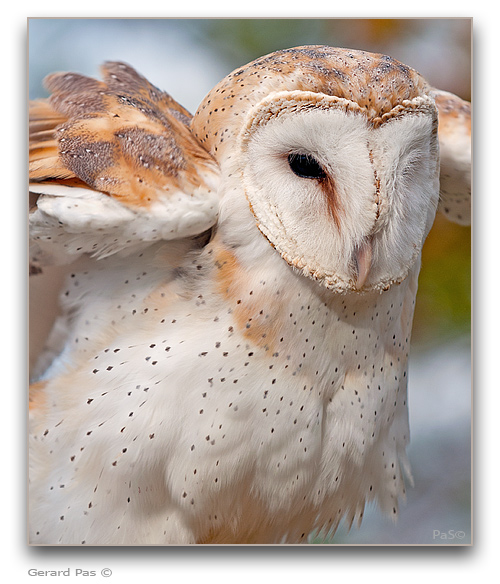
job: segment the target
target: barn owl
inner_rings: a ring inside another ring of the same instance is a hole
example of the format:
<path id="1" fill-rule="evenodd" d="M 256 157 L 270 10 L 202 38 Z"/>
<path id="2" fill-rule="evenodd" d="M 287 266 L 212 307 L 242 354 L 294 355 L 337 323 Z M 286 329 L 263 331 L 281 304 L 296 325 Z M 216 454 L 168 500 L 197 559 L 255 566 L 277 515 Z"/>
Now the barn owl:
<path id="1" fill-rule="evenodd" d="M 30 105 L 30 227 L 32 280 L 35 287 L 58 266 L 68 274 L 60 293 L 60 311 L 35 365 L 30 393 L 30 540 L 32 544 L 147 545 L 306 543 L 311 533 L 332 534 L 341 521 L 360 523 L 368 501 L 395 518 L 411 474 L 405 451 L 408 443 L 407 364 L 422 245 L 438 209 L 460 224 L 470 222 L 470 103 L 430 86 L 415 70 L 385 55 L 322 46 L 307 46 L 274 52 L 232 72 L 205 97 L 194 116 L 123 62 L 105 63 L 102 82 L 77 74 L 54 73 L 45 80 L 52 97 Z M 40 302 L 32 318 L 44 317 L 43 290 L 32 292 Z"/>

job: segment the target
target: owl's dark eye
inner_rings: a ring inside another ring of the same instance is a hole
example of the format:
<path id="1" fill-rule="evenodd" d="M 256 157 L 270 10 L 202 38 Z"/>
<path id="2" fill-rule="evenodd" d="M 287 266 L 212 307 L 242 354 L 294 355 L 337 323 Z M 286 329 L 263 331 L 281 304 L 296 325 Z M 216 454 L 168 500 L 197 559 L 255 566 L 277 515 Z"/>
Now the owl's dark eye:
<path id="1" fill-rule="evenodd" d="M 325 178 L 326 174 L 319 162 L 312 156 L 308 154 L 291 153 L 288 157 L 288 163 L 292 171 L 298 176 L 302 178 L 319 179 Z"/>

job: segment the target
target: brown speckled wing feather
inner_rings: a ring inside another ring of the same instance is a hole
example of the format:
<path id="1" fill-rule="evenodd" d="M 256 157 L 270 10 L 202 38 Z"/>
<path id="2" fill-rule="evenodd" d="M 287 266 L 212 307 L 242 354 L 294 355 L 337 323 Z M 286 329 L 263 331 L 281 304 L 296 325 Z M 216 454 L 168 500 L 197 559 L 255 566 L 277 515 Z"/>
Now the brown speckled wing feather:
<path id="1" fill-rule="evenodd" d="M 37 268 L 52 263 L 66 263 L 85 253 L 100 257 L 149 245 L 154 241 L 179 239 L 198 235 L 214 225 L 218 211 L 218 164 L 190 132 L 191 115 L 169 95 L 155 87 L 128 65 L 110 61 L 102 67 L 103 81 L 96 80 L 76 73 L 56 73 L 47 77 L 46 85 L 51 93 L 49 99 L 30 103 L 29 177 L 30 181 L 30 229 L 33 265 Z"/>
<path id="2" fill-rule="evenodd" d="M 438 133 L 440 148 L 441 171 L 440 176 L 440 197 L 439 210 L 445 214 L 450 220 L 460 224 L 467 225 L 471 223 L 471 104 L 448 92 L 434 89 L 432 93 L 438 109 L 439 124 Z"/>
<path id="3" fill-rule="evenodd" d="M 91 188 L 118 198 L 124 205 L 147 207 L 167 193 L 177 191 L 188 192 L 204 184 L 204 172 L 213 173 L 216 165 L 213 159 L 196 141 L 189 130 L 190 114 L 166 93 L 157 89 L 130 67 L 122 63 L 110 62 L 102 66 L 104 81 L 99 81 L 74 73 L 56 73 L 46 78 L 46 86 L 51 92 L 50 100 L 34 102 L 30 109 L 30 180 L 45 181 L 77 178 Z"/>
<path id="4" fill-rule="evenodd" d="M 56 128 L 67 121 L 67 117 L 54 110 L 46 100 L 30 101 L 29 110 L 29 154 L 30 168 L 29 170 L 30 180 L 39 180 L 47 178 L 61 179 L 70 178 L 76 177 L 69 169 L 65 167 L 59 157 L 57 141 L 55 135 Z"/>

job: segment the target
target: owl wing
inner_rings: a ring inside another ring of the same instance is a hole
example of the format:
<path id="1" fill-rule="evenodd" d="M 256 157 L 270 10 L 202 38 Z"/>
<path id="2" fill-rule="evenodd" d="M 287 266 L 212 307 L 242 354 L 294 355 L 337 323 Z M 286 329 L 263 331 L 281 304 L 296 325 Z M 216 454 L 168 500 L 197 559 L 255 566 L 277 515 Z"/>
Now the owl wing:
<path id="1" fill-rule="evenodd" d="M 438 111 L 439 126 L 438 131 L 440 150 L 440 200 L 438 209 L 442 212 L 451 220 L 459 224 L 468 225 L 471 221 L 471 104 L 448 92 L 433 89 L 433 95 Z"/>
<path id="2" fill-rule="evenodd" d="M 184 238 L 202 233 L 216 222 L 218 207 L 218 165 L 208 152 L 201 147 L 189 130 L 191 115 L 165 92 L 160 91 L 128 65 L 118 62 L 108 62 L 102 67 L 103 81 L 71 73 L 55 73 L 45 80 L 51 95 L 49 99 L 30 103 L 29 150 L 31 263 L 35 272 L 44 265 L 69 263 L 82 254 L 90 254 L 99 259 L 116 253 L 126 254 L 157 241 Z"/>

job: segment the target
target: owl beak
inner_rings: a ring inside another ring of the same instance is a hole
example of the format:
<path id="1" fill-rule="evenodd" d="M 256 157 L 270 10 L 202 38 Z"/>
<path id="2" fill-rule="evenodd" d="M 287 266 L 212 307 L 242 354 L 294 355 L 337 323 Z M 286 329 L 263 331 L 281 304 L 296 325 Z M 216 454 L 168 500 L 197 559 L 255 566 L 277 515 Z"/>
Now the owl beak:
<path id="1" fill-rule="evenodd" d="M 372 261 L 372 241 L 370 237 L 362 243 L 355 253 L 357 276 L 355 286 L 359 290 L 364 286 L 370 270 Z"/>

